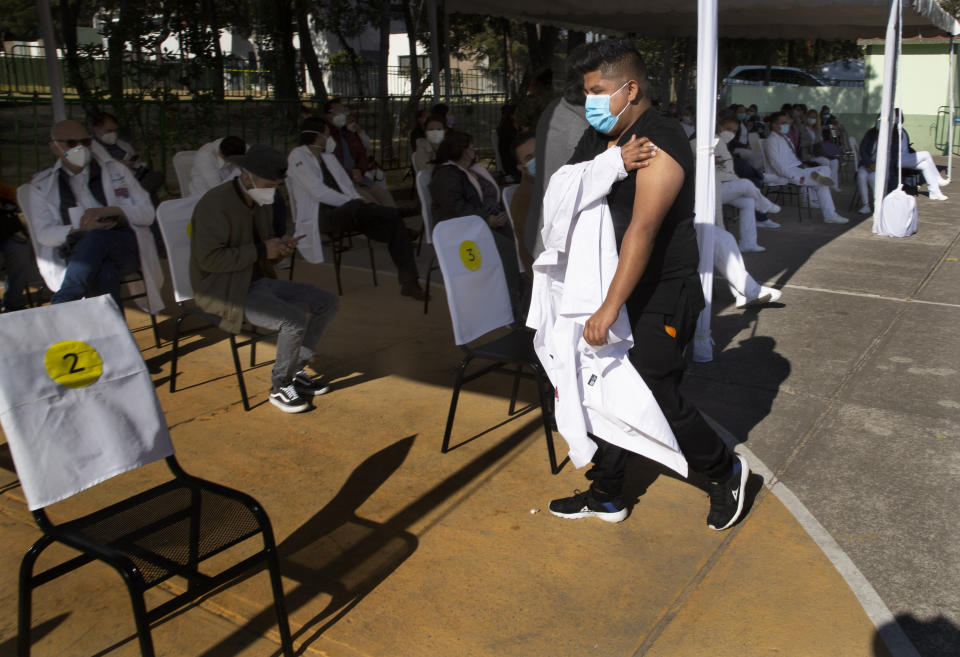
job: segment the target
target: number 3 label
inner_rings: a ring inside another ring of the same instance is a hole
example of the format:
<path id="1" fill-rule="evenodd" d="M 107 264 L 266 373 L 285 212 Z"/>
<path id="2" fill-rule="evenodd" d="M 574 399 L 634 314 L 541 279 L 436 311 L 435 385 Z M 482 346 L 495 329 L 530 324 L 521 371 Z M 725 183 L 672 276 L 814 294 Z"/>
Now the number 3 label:
<path id="1" fill-rule="evenodd" d="M 468 270 L 475 271 L 479 269 L 482 263 L 481 252 L 475 242 L 468 240 L 462 242 L 459 248 L 460 257 L 463 263 Z"/>
<path id="2" fill-rule="evenodd" d="M 64 386 L 74 388 L 80 388 L 88 386 L 97 381 L 102 373 L 102 361 L 97 351 L 90 345 L 80 341 L 63 341 L 50 346 L 45 354 L 44 365 L 49 376 L 57 383 Z"/>

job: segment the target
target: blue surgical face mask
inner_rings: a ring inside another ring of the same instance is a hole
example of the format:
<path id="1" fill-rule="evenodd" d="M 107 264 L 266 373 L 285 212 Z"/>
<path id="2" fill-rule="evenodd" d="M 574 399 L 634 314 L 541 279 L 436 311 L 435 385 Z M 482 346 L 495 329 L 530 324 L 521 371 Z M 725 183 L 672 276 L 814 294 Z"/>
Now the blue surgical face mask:
<path id="1" fill-rule="evenodd" d="M 739 113 L 737 114 L 737 118 L 739 121 L 743 121 L 747 118 L 747 114 L 745 113 Z"/>
<path id="2" fill-rule="evenodd" d="M 525 166 L 530 176 L 536 178 L 536 162 L 535 157 L 526 162 Z"/>
<path id="3" fill-rule="evenodd" d="M 789 123 L 785 123 L 780 125 L 779 129 L 781 134 L 786 135 L 789 133 L 791 127 Z"/>
<path id="4" fill-rule="evenodd" d="M 610 99 L 624 89 L 629 83 L 629 81 L 612 94 L 596 95 L 586 95 L 585 100 L 585 117 L 589 124 L 599 132 L 606 134 L 612 130 L 620 117 L 626 109 L 629 103 L 625 104 L 624 107 L 619 114 L 615 116 L 610 113 Z"/>

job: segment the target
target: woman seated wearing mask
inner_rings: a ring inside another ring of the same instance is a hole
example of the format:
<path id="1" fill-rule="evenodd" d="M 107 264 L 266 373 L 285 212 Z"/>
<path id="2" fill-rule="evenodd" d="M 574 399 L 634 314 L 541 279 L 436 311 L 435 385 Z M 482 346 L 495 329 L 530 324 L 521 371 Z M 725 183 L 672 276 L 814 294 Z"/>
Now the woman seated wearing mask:
<path id="1" fill-rule="evenodd" d="M 424 123 L 425 137 L 417 138 L 416 149 L 413 156 L 413 165 L 415 172 L 426 171 L 433 171 L 438 148 L 446 134 L 446 127 L 441 117 L 432 116 Z"/>
<path id="2" fill-rule="evenodd" d="M 804 118 L 804 125 L 799 128 L 799 140 L 800 160 L 809 161 L 828 166 L 831 172 L 831 176 L 835 183 L 833 187 L 834 191 L 839 191 L 839 159 L 828 157 L 825 151 L 822 136 L 822 126 L 820 122 L 820 116 L 815 109 L 809 109 Z"/>
<path id="3" fill-rule="evenodd" d="M 500 191 L 489 172 L 475 163 L 477 159 L 470 134 L 451 130 L 439 146 L 430 187 L 432 199 L 433 218 L 435 222 L 471 215 L 481 216 L 490 227 L 502 263 L 515 316 L 519 317 L 522 293 L 516 243 L 513 230 L 501 201 Z"/>

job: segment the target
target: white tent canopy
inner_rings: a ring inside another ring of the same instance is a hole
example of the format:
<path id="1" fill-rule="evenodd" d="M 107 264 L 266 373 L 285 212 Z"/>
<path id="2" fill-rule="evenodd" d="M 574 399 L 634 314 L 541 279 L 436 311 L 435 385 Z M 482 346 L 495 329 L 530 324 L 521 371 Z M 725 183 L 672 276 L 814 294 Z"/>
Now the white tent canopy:
<path id="1" fill-rule="evenodd" d="M 773 3 L 750 0 L 723 0 L 717 3 L 718 36 L 773 39 L 794 38 L 855 39 L 882 34 L 889 20 L 889 0 L 839 0 L 832 2 L 824 0 L 783 0 Z M 698 34 L 698 0 L 673 0 L 669 2 L 653 2 L 641 0 L 611 0 L 601 3 L 585 3 L 580 0 L 447 0 L 448 11 L 506 16 L 529 21 L 587 28 L 603 33 L 633 33 L 643 36 L 685 36 Z M 959 34 L 956 21 L 941 9 L 935 0 L 906 0 L 904 4 L 904 36 Z"/>

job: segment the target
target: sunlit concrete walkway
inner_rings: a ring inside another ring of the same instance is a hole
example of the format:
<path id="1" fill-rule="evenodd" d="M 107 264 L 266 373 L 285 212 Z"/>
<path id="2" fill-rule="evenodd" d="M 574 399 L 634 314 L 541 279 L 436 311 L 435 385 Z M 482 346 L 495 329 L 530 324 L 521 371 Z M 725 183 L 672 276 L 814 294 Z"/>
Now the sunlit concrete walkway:
<path id="1" fill-rule="evenodd" d="M 266 402 L 269 365 L 246 372 L 255 409 L 243 412 L 226 343 L 215 330 L 188 340 L 176 394 L 168 393 L 169 345 L 154 348 L 144 315 L 128 314 L 157 385 L 180 461 L 188 471 L 254 494 L 270 514 L 280 546 L 288 606 L 298 652 L 332 657 L 477 656 L 887 656 L 878 628 L 895 646 L 894 654 L 948 655 L 959 621 L 956 533 L 960 420 L 959 266 L 960 202 L 920 199 L 921 233 L 904 241 L 870 236 L 869 221 L 847 226 L 826 225 L 784 212 L 781 231 L 760 234 L 769 251 L 747 257 L 754 275 L 784 287 L 784 303 L 748 312 L 736 311 L 722 285 L 717 285 L 716 361 L 691 367 L 686 389 L 725 436 L 755 460 L 750 514 L 729 532 L 715 533 L 705 525 L 708 502 L 699 482 L 684 482 L 652 466 L 629 473 L 636 506 L 624 524 L 554 519 L 546 509 L 549 500 L 586 485 L 571 465 L 551 476 L 537 410 L 507 417 L 509 382 L 492 375 L 475 382 L 461 398 L 451 454 L 439 454 L 453 366 L 459 361 L 441 288 L 435 288 L 430 311 L 398 294 L 396 279 L 384 271 L 375 289 L 367 272 L 345 268 L 345 293 L 314 365 L 336 383 L 308 414 L 284 415 Z M 138 655 L 129 605 L 115 572 L 92 564 L 37 591 L 34 656 Z M 266 574 L 259 573 L 161 624 L 154 633 L 158 655 L 210 656 L 279 654 Z M 0 446 L 0 655 L 14 655 L 18 560 L 37 536 L 5 447 Z M 50 509 L 55 519 L 87 510 L 164 478 L 164 466 L 156 464 L 111 481 Z M 332 267 L 297 264 L 296 277 L 334 289 Z M 390 270 L 386 254 L 379 250 L 380 269 Z M 178 585 L 153 592 L 160 601 Z M 904 630 L 882 621 L 897 616 Z"/>

